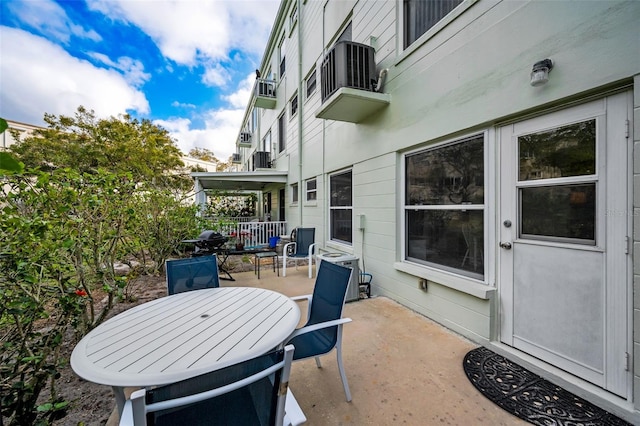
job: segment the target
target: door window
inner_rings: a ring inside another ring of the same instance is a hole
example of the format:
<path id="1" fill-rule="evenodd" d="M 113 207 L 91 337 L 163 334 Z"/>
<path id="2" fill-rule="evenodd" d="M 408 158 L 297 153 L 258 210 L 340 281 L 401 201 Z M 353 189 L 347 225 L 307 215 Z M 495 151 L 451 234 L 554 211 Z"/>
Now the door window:
<path id="1" fill-rule="evenodd" d="M 520 238 L 526 238 L 570 242 L 595 245 L 596 201 L 597 192 L 596 181 L 596 120 L 592 119 L 532 134 L 518 136 L 518 184 L 520 224 Z"/>

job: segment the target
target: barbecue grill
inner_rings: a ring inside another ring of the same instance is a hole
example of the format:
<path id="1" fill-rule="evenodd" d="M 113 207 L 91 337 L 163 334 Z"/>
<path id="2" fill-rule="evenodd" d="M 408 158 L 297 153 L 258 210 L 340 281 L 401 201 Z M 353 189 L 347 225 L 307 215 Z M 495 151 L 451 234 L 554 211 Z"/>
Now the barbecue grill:
<path id="1" fill-rule="evenodd" d="M 186 240 L 181 241 L 184 243 L 188 243 L 195 244 L 196 248 L 196 252 L 194 254 L 198 255 L 202 255 L 214 253 L 216 249 L 218 249 L 224 245 L 228 241 L 227 237 L 221 234 L 211 230 L 206 230 L 199 234 L 198 239 Z"/>

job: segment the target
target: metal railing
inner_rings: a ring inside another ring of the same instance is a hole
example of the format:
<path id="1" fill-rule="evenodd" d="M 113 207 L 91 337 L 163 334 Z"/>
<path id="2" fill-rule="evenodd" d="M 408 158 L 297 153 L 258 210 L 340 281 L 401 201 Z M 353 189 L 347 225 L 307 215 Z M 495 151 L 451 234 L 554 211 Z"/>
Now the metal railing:
<path id="1" fill-rule="evenodd" d="M 242 222 L 222 224 L 218 232 L 235 239 L 239 242 L 243 243 L 245 247 L 250 246 L 266 245 L 269 244 L 269 238 L 287 234 L 287 225 L 286 221 L 269 221 L 263 222 L 251 221 L 249 222 Z"/>

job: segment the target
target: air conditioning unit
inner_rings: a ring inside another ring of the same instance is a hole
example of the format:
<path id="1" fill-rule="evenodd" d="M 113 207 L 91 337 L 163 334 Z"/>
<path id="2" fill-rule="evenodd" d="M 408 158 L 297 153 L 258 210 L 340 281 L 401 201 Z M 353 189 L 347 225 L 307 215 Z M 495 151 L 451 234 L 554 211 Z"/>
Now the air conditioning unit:
<path id="1" fill-rule="evenodd" d="M 232 163 L 235 164 L 241 164 L 242 159 L 241 158 L 241 154 L 239 153 L 233 153 L 232 156 Z"/>
<path id="2" fill-rule="evenodd" d="M 253 154 L 253 164 L 254 170 L 260 168 L 271 168 L 270 157 L 270 152 L 262 151 L 258 151 Z"/>
<path id="3" fill-rule="evenodd" d="M 374 53 L 373 47 L 358 43 L 346 41 L 342 41 L 335 44 L 325 57 L 321 66 L 321 96 L 323 102 L 339 89 L 343 87 L 354 88 L 369 91 L 373 91 L 376 84 L 376 69 Z"/>
<path id="4" fill-rule="evenodd" d="M 272 81 L 260 80 L 259 79 L 257 87 L 258 91 L 257 96 L 264 97 L 275 97 L 275 82 Z"/>
<path id="5" fill-rule="evenodd" d="M 242 132 L 240 133 L 239 142 L 239 146 L 244 147 L 251 147 L 251 144 L 252 134 L 248 132 Z"/>

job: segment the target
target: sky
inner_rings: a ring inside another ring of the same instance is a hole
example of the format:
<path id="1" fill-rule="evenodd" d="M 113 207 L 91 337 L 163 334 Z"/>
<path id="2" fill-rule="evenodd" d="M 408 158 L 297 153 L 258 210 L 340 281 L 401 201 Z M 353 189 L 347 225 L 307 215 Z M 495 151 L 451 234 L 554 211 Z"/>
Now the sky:
<path id="1" fill-rule="evenodd" d="M 233 152 L 254 81 L 279 5 L 280 0 L 0 0 L 0 118 L 44 126 L 44 114 L 73 116 L 79 105 L 91 110 L 100 118 L 117 117 L 124 113 L 139 119 L 148 119 L 169 131 L 184 154 L 195 147 L 210 149 L 218 159 L 225 161 Z"/>

